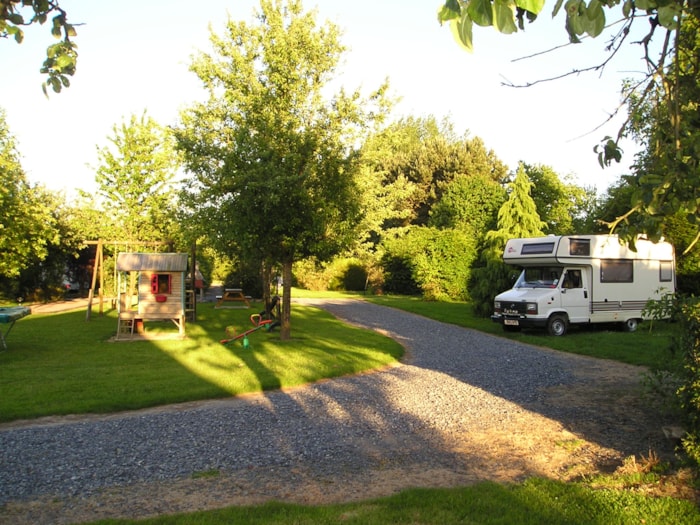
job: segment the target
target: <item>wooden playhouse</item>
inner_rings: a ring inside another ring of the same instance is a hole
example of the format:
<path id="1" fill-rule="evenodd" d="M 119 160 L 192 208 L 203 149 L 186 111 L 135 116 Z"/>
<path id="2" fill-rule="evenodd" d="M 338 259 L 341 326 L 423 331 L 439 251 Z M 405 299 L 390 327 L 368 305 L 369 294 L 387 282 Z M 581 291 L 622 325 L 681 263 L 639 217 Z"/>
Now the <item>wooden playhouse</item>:
<path id="1" fill-rule="evenodd" d="M 178 328 L 178 336 L 184 337 L 187 305 L 186 276 L 189 256 L 185 253 L 118 253 L 116 267 L 118 275 L 118 329 L 115 339 L 132 339 L 135 334 L 144 335 L 144 322 L 151 320 L 164 321 L 171 320 Z"/>

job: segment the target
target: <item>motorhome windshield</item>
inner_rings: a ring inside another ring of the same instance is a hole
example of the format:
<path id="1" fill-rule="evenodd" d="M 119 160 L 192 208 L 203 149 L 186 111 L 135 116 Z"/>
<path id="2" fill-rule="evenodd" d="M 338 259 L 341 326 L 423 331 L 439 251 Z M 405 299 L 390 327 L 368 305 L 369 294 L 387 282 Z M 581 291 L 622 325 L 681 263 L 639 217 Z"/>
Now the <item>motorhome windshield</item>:
<path id="1" fill-rule="evenodd" d="M 515 288 L 521 288 L 525 287 L 534 288 L 538 288 L 542 287 L 547 288 L 553 288 L 557 286 L 561 277 L 562 268 L 556 267 L 530 267 L 524 269 L 520 275 L 515 285 Z"/>

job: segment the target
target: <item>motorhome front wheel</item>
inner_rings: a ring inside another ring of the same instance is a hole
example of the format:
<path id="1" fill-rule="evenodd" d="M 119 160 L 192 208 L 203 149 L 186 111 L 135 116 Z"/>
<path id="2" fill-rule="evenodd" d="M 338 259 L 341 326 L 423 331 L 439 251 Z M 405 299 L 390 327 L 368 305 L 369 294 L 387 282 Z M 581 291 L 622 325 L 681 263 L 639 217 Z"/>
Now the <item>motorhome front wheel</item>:
<path id="1" fill-rule="evenodd" d="M 552 315 L 548 321 L 547 328 L 550 335 L 555 336 L 562 336 L 566 334 L 568 325 L 567 320 L 564 316 L 560 315 Z"/>

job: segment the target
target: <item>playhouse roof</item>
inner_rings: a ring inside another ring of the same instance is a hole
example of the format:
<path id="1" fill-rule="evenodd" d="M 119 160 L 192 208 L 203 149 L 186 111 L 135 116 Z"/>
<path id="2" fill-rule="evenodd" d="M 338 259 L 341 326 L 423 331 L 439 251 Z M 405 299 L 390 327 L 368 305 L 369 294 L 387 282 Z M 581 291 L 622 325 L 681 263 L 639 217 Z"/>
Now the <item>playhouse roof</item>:
<path id="1" fill-rule="evenodd" d="M 188 254 L 184 253 L 119 253 L 117 257 L 117 271 L 149 271 L 172 272 L 185 272 L 187 269 Z"/>

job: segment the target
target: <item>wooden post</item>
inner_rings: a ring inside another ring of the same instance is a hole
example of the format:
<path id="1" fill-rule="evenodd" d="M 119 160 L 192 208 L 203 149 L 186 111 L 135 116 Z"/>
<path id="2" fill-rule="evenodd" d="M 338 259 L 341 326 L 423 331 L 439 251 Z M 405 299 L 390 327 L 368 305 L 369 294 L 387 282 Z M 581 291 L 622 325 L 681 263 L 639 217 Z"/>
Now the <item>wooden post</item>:
<path id="1" fill-rule="evenodd" d="M 191 268 L 191 283 L 193 295 L 192 309 L 193 307 L 192 321 L 196 321 L 197 311 L 197 300 L 196 277 L 196 241 L 192 243 L 191 261 L 192 259 Z"/>
<path id="2" fill-rule="evenodd" d="M 102 316 L 104 312 L 103 313 L 104 290 L 104 256 L 103 252 L 104 248 L 103 242 L 98 244 L 99 260 L 99 267 L 100 271 L 99 284 L 99 294 L 98 292 L 99 300 L 99 315 Z"/>
<path id="3" fill-rule="evenodd" d="M 97 244 L 95 260 L 95 264 L 94 264 L 90 290 L 89 292 L 88 303 L 86 313 L 86 321 L 90 321 L 91 318 L 92 302 L 94 295 L 94 289 L 96 285 L 97 277 L 97 273 L 99 264 L 99 255 L 101 251 L 102 240 L 98 240 Z"/>

